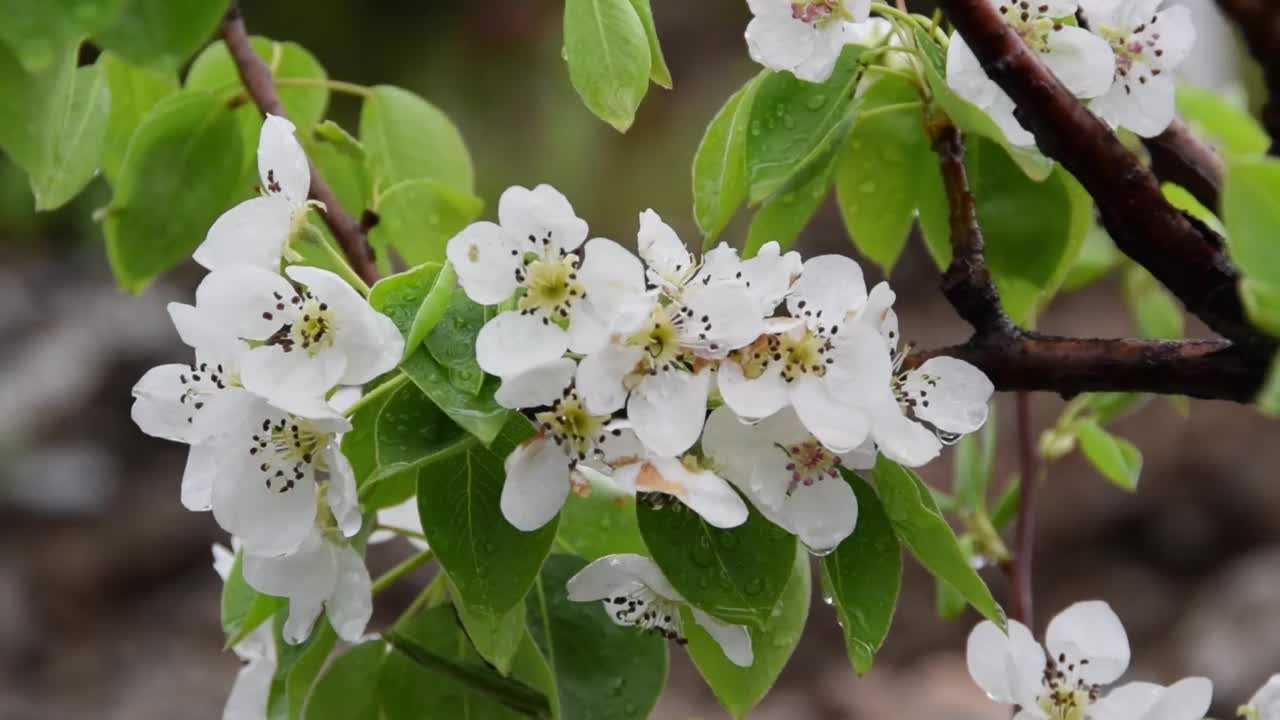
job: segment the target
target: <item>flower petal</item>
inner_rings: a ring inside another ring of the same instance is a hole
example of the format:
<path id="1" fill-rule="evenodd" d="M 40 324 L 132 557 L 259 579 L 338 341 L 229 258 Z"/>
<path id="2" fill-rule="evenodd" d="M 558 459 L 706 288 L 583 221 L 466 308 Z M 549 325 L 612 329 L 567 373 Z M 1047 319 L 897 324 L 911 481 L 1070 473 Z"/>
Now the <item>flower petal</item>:
<path id="1" fill-rule="evenodd" d="M 205 239 L 192 255 L 193 259 L 208 270 L 217 270 L 237 265 L 248 265 L 276 272 L 279 267 L 282 255 L 290 239 L 294 208 L 283 195 L 265 195 L 245 201 L 222 214 L 209 229 Z"/>
<path id="2" fill-rule="evenodd" d="M 280 193 L 294 206 L 300 206 L 306 202 L 310 187 L 310 168 L 306 155 L 295 135 L 295 125 L 281 116 L 267 115 L 261 130 L 257 154 L 261 187 L 269 194 Z"/>
<path id="3" fill-rule="evenodd" d="M 143 432 L 154 437 L 185 443 L 191 442 L 192 418 L 196 411 L 194 404 L 195 399 L 185 397 L 192 372 L 191 366 L 180 364 L 169 364 L 151 368 L 134 386 L 131 393 L 135 399 L 131 409 L 131 418 Z"/>
<path id="4" fill-rule="evenodd" d="M 254 660 L 246 664 L 238 671 L 223 709 L 222 720 L 260 720 L 266 716 L 271 685 L 276 668 L 276 661 L 263 658 Z"/>
<path id="5" fill-rule="evenodd" d="M 753 654 L 750 634 L 745 626 L 731 624 L 715 618 L 695 607 L 690 607 L 693 618 L 719 644 L 725 655 L 732 663 L 740 667 L 750 667 L 753 663 Z"/>
<path id="6" fill-rule="evenodd" d="M 213 486 L 219 470 L 219 463 L 223 449 L 218 447 L 206 444 L 195 444 L 191 448 L 187 458 L 181 485 L 180 497 L 183 507 L 194 512 L 210 511 L 213 506 Z"/>
<path id="7" fill-rule="evenodd" d="M 869 418 L 863 409 L 840 401 L 828 390 L 828 383 L 822 378 L 805 375 L 790 384 L 790 397 L 792 406 L 805 427 L 826 447 L 836 453 L 848 452 L 864 443 L 872 429 Z"/>
<path id="8" fill-rule="evenodd" d="M 572 385 L 575 372 L 579 366 L 570 358 L 559 358 L 548 363 L 518 374 L 505 377 L 494 397 L 500 406 L 515 409 L 550 405 L 563 395 L 565 390 Z"/>
<path id="9" fill-rule="evenodd" d="M 1090 108 L 1112 127 L 1128 129 L 1142 137 L 1153 137 L 1165 131 L 1175 118 L 1175 88 L 1173 82 L 1166 76 L 1141 75 L 1146 80 L 1140 80 L 1132 73 L 1129 77 L 1117 77 L 1116 82 L 1107 93 L 1090 104 Z"/>
<path id="10" fill-rule="evenodd" d="M 326 613 L 331 624 L 338 637 L 349 643 L 359 642 L 372 616 L 372 592 L 370 575 L 362 557 L 349 544 L 333 548 L 336 564 L 336 581 L 332 593 L 326 601 Z"/>
<path id="11" fill-rule="evenodd" d="M 335 333 L 334 346 L 346 357 L 346 367 L 339 381 L 346 385 L 362 385 L 391 370 L 399 363 L 404 350 L 404 339 L 394 322 L 387 316 L 375 310 L 360 294 L 338 275 L 323 269 L 294 265 L 285 270 L 289 277 L 307 286 L 309 290 L 329 306 L 334 314 Z"/>
<path id="12" fill-rule="evenodd" d="M 810 54 L 805 60 L 794 67 L 792 72 L 798 79 L 813 83 L 824 83 L 831 77 L 846 41 L 846 35 L 844 31 L 845 23 L 834 23 L 826 28 L 817 31 L 814 36 Z"/>
<path id="13" fill-rule="evenodd" d="M 787 306 L 792 317 L 803 318 L 810 327 L 841 323 L 849 312 L 858 310 L 867 301 L 867 292 L 861 268 L 852 258 L 839 255 L 821 255 L 804 262 L 802 275 L 795 285 L 791 294 L 787 299 Z"/>
<path id="14" fill-rule="evenodd" d="M 318 529 L 312 528 L 302 543 L 292 553 L 275 557 L 258 555 L 247 548 L 242 557 L 242 567 L 245 580 L 254 589 L 269 595 L 304 600 L 313 599 L 318 603 L 331 594 L 337 581 L 337 563 L 331 546 L 326 542 Z"/>
<path id="15" fill-rule="evenodd" d="M 645 292 L 645 270 L 639 259 L 616 242 L 605 238 L 594 238 L 587 242 L 584 249 L 585 257 L 578 271 L 579 280 L 586 292 L 586 296 L 599 317 L 612 328 L 615 316 L 624 312 L 633 317 L 637 306 L 644 307 L 643 318 L 648 320 L 650 310 L 656 301 Z"/>
<path id="16" fill-rule="evenodd" d="M 684 300 L 687 310 L 691 312 L 682 328 L 680 344 L 706 357 L 724 357 L 728 352 L 750 344 L 766 331 L 763 314 L 744 285 L 715 284 L 707 285 L 696 284 L 685 291 Z"/>
<path id="17" fill-rule="evenodd" d="M 975 54 L 958 32 L 953 32 L 948 46 L 946 69 L 946 78 L 948 86 L 962 98 L 982 109 L 988 108 L 1002 91 L 996 83 L 989 78 Z"/>
<path id="18" fill-rule="evenodd" d="M 710 378 L 708 372 L 692 373 L 676 370 L 645 376 L 632 392 L 627 404 L 628 414 L 637 435 L 645 446 L 659 456 L 676 457 L 688 450 L 698 439 L 704 424 Z"/>
<path id="19" fill-rule="evenodd" d="M 196 289 L 196 308 L 200 321 L 209 332 L 228 337 L 265 340 L 282 327 L 282 318 L 274 311 L 278 302 L 276 296 L 290 297 L 295 294 L 293 286 L 280 275 L 261 268 L 246 266 L 235 266 L 210 272 Z"/>
<path id="20" fill-rule="evenodd" d="M 765 314 L 772 313 L 791 290 L 793 284 L 801 275 L 803 263 L 800 253 L 793 251 L 782 254 L 778 242 L 772 241 L 763 245 L 755 256 L 742 262 L 743 279 Z"/>
<path id="21" fill-rule="evenodd" d="M 908 374 L 901 387 L 908 397 L 916 400 L 913 410 L 915 417 L 945 432 L 963 434 L 975 432 L 982 427 L 988 416 L 990 398 L 994 391 L 993 385 L 981 370 L 962 360 L 945 356 L 932 358 Z"/>
<path id="22" fill-rule="evenodd" d="M 880 452 L 887 458 L 908 467 L 921 467 L 937 457 L 941 453 L 942 444 L 935 434 L 927 428 L 903 415 L 897 405 L 893 404 L 881 407 L 873 411 L 871 423 L 873 437 Z"/>
<path id="23" fill-rule="evenodd" d="M 477 222 L 463 229 L 460 233 L 449 240 L 446 247 L 446 257 L 456 270 L 459 283 L 469 298 L 475 302 L 484 305 L 495 305 L 509 298 L 518 286 L 516 272 L 523 262 L 521 250 L 504 229 L 491 222 Z"/>
<path id="24" fill-rule="evenodd" d="M 639 255 L 658 278 L 673 286 L 680 286 L 684 284 L 684 280 L 692 275 L 695 264 L 692 255 L 676 233 L 654 210 L 648 209 L 640 214 L 637 242 Z"/>
<path id="25" fill-rule="evenodd" d="M 1130 659 L 1130 648 L 1126 633 L 1120 620 L 1108 604 L 1101 601 L 1087 601 L 1073 604 L 1053 618 L 1046 631 L 1046 644 L 1051 656 L 1056 658 L 1065 654 L 1069 661 L 1077 664 L 1077 675 L 1089 683 L 1106 685 L 1118 679 L 1128 667 Z M 1080 660 L 1087 660 L 1088 664 L 1081 664 Z"/>
<path id="26" fill-rule="evenodd" d="M 1196 35 L 1194 21 L 1190 8 L 1185 5 L 1177 4 L 1155 14 L 1156 21 L 1148 24 L 1147 34 L 1158 32 L 1160 38 L 1157 44 L 1162 53 L 1156 61 L 1162 70 L 1170 71 L 1183 63 L 1190 54 L 1195 43 Z M 1144 14 L 1141 21 L 1145 21 L 1151 14 Z"/>
<path id="27" fill-rule="evenodd" d="M 633 373 L 644 355 L 643 349 L 632 346 L 609 344 L 602 349 L 584 357 L 577 369 L 576 386 L 588 412 L 594 415 L 608 415 L 622 408 L 626 403 L 628 391 L 624 384 L 626 376 Z"/>
<path id="28" fill-rule="evenodd" d="M 339 414 L 324 401 L 324 395 L 341 381 L 347 364 L 346 357 L 330 346 L 313 355 L 300 351 L 287 352 L 279 346 L 263 345 L 251 350 L 245 355 L 241 371 L 241 381 L 244 388 L 267 399 L 270 403 L 287 412 L 309 418 L 333 417 Z"/>
<path id="29" fill-rule="evenodd" d="M 518 374 L 559 359 L 568 348 L 568 334 L 561 328 L 535 315 L 528 315 L 515 311 L 505 311 L 487 323 L 479 332 L 476 342 L 476 356 L 478 364 L 488 373 L 502 377 Z"/>
<path id="30" fill-rule="evenodd" d="M 296 481 L 292 489 L 286 490 L 266 488 L 255 458 L 244 452 L 243 447 L 224 449 L 224 464 L 221 472 L 214 482 L 212 502 L 215 519 L 228 532 L 241 538 L 247 551 L 266 556 L 279 555 L 293 551 L 311 532 L 316 516 L 316 487 L 308 465 L 305 477 Z"/>
<path id="31" fill-rule="evenodd" d="M 787 526 L 810 551 L 820 555 L 830 552 L 855 530 L 858 514 L 857 499 L 848 483 L 841 477 L 827 477 L 809 486 L 799 485 L 784 499 L 779 514 Z"/>
<path id="32" fill-rule="evenodd" d="M 362 522 L 355 475 L 351 464 L 341 450 L 338 444 L 334 442 L 329 444 L 325 451 L 329 475 L 329 483 L 327 495 L 327 501 L 340 530 L 345 537 L 351 537 L 359 532 Z"/>
<path id="33" fill-rule="evenodd" d="M 730 360 L 722 363 L 716 373 L 718 389 L 726 405 L 742 418 L 752 420 L 770 416 L 788 405 L 789 397 L 787 386 L 783 379 L 780 365 L 772 364 L 757 378 L 747 378 L 738 364 Z"/>
<path id="34" fill-rule="evenodd" d="M 750 56 L 754 61 L 767 68 L 778 71 L 788 71 L 805 61 L 811 55 L 813 46 L 817 40 L 816 32 L 812 26 L 790 16 L 771 13 L 767 15 L 758 15 L 748 24 L 745 33 Z"/>
<path id="35" fill-rule="evenodd" d="M 1093 98 L 1106 93 L 1112 84 L 1116 68 L 1114 51 L 1106 40 L 1082 28 L 1062 24 L 1048 35 L 1048 50 L 1039 54 L 1040 59 L 1062 82 L 1076 96 L 1082 98 Z"/>
<path id="36" fill-rule="evenodd" d="M 590 563 L 568 581 L 566 587 L 569 599 L 576 602 L 585 602 L 605 599 L 616 592 L 618 588 L 637 583 L 648 588 L 661 597 L 678 602 L 684 602 L 683 597 L 674 589 L 653 560 L 638 554 L 615 554 L 602 557 Z"/>
<path id="37" fill-rule="evenodd" d="M 500 507 L 505 518 L 517 529 L 528 532 L 542 527 L 558 513 L 569 493 L 570 460 L 562 448 L 544 436 L 536 436 L 514 449 L 504 462 L 506 477 L 500 501 Z"/>
<path id="38" fill-rule="evenodd" d="M 966 659 L 970 675 L 978 686 L 994 701 L 1005 704 L 1017 704 L 1020 694 L 1017 687 L 1020 683 L 1019 677 L 1034 675 L 1038 677 L 1045 667 L 1045 654 L 1027 627 L 1016 621 L 1008 622 L 1008 636 L 990 621 L 982 621 L 970 632 L 966 648 Z M 1010 672 L 1012 667 L 1017 672 Z"/>
<path id="39" fill-rule="evenodd" d="M 723 528 L 736 527 L 746 522 L 749 513 L 745 503 L 725 480 L 709 470 L 690 470 L 681 460 L 668 458 L 656 458 L 644 464 L 635 482 L 635 489 L 640 492 L 660 492 L 674 496 L 714 527 Z"/>
<path id="40" fill-rule="evenodd" d="M 587 238 L 588 224 L 577 216 L 567 198 L 552 186 L 541 184 L 531 190 L 518 186 L 509 187 L 501 196 L 499 202 L 499 219 L 503 229 L 519 242 L 525 242 L 531 235 L 538 244 L 525 246 L 529 251 L 539 247 L 552 256 L 576 250 Z"/>

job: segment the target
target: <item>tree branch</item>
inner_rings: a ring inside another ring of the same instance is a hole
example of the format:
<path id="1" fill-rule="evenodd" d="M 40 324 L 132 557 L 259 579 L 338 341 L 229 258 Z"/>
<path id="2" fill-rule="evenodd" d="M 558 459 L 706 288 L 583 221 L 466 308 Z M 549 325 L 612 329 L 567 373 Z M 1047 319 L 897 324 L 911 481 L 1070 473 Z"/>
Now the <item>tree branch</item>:
<path id="1" fill-rule="evenodd" d="M 1226 170 L 1221 159 L 1213 149 L 1200 141 L 1182 121 L 1175 119 L 1172 125 L 1162 135 L 1143 140 L 1151 159 L 1151 170 L 1159 180 L 1172 182 L 1184 188 L 1203 205 L 1216 213 L 1220 213 L 1220 197 Z"/>
<path id="2" fill-rule="evenodd" d="M 1270 0 L 1217 0 L 1218 7 L 1239 26 L 1252 54 L 1262 68 L 1268 93 L 1268 101 L 1263 110 L 1263 121 L 1273 141 L 1270 150 L 1271 155 L 1280 157 L 1280 6 Z"/>
<path id="3" fill-rule="evenodd" d="M 1032 131 L 1041 150 L 1058 161 L 1079 180 L 1096 201 L 1104 225 L 1120 249 L 1152 273 L 1183 302 L 1187 309 L 1220 334 L 1269 355 L 1275 352 L 1276 342 L 1250 326 L 1236 290 L 1238 274 L 1221 250 L 1222 239 L 1167 203 L 1154 176 L 1122 145 L 1106 125 L 1077 101 L 1003 20 L 995 6 L 987 0 L 940 0 L 939 4 L 983 65 L 986 72 L 1018 104 L 1020 120 Z"/>
<path id="4" fill-rule="evenodd" d="M 1010 589 L 1010 617 L 1029 627 L 1034 627 L 1033 574 L 1035 528 L 1035 503 L 1039 483 L 1038 458 L 1031 418 L 1031 395 L 1026 392 L 1019 392 L 1016 397 L 1019 459 L 1019 498 L 1008 570 Z"/>
<path id="5" fill-rule="evenodd" d="M 223 21 L 221 34 L 248 94 L 263 113 L 285 117 L 286 112 L 275 87 L 271 70 L 252 48 L 244 22 L 238 8 L 234 4 Z M 343 208 L 336 195 L 312 163 L 311 168 L 311 196 L 325 206 L 324 218 L 355 272 L 370 286 L 380 278 L 365 231 Z"/>

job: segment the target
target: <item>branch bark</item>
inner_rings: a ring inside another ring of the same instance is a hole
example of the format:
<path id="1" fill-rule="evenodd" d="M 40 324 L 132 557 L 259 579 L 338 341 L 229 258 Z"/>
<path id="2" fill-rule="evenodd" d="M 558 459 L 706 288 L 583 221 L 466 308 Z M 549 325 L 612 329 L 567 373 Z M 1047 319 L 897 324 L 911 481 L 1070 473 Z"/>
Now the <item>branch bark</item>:
<path id="1" fill-rule="evenodd" d="M 261 112 L 286 117 L 286 111 L 275 87 L 271 70 L 252 48 L 244 22 L 238 8 L 234 4 L 222 23 L 221 34 L 247 92 Z M 349 263 L 362 280 L 371 285 L 380 278 L 365 231 L 357 221 L 344 210 L 336 195 L 312 163 L 310 196 L 324 205 L 324 219 L 340 245 Z"/>
<path id="2" fill-rule="evenodd" d="M 1269 355 L 1275 352 L 1276 342 L 1250 326 L 1236 290 L 1238 274 L 1222 251 L 1222 239 L 1166 202 L 1155 176 L 1124 147 L 1106 125 L 1077 101 L 1003 20 L 995 6 L 987 0 L 940 0 L 939 4 L 981 62 L 986 72 L 1018 104 L 1019 118 L 1034 135 L 1041 150 L 1058 161 L 1080 181 L 1096 201 L 1104 225 L 1121 250 L 1144 267 L 1176 295 L 1190 311 L 1221 335 Z"/>
<path id="3" fill-rule="evenodd" d="M 1239 26 L 1252 54 L 1262 68 L 1268 93 L 1268 100 L 1263 111 L 1263 121 L 1272 139 L 1270 155 L 1280 156 L 1280 6 L 1270 0 L 1216 0 L 1221 10 Z"/>
<path id="4" fill-rule="evenodd" d="M 1156 177 L 1163 181 L 1172 182 L 1184 188 L 1203 205 L 1216 213 L 1221 213 L 1220 203 L 1225 171 L 1224 163 L 1215 151 L 1197 138 L 1183 122 L 1175 119 L 1172 125 L 1161 135 L 1143 140 L 1151 159 L 1151 168 Z"/>

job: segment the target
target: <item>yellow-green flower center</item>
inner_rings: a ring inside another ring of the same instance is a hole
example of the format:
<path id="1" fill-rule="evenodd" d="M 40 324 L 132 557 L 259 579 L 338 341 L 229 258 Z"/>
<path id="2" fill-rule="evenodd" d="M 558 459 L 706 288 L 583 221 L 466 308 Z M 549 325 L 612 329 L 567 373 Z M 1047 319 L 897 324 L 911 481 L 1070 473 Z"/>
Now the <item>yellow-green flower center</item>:
<path id="1" fill-rule="evenodd" d="M 304 290 L 288 298 L 276 293 L 275 311 L 282 312 L 291 306 L 296 309 L 295 321 L 283 325 L 264 344 L 278 346 L 286 353 L 298 349 L 313 355 L 333 344 L 335 335 L 335 315 L 329 305 Z M 264 319 L 272 320 L 273 312 L 263 312 Z"/>
<path id="2" fill-rule="evenodd" d="M 998 11 L 1005 17 L 1006 21 L 1019 35 L 1030 48 L 1041 53 L 1048 52 L 1049 39 L 1053 33 L 1059 31 L 1064 27 L 1062 23 L 1043 14 L 1049 11 L 1049 6 L 1026 0 L 1022 0 L 1015 2 L 1001 2 Z"/>
<path id="3" fill-rule="evenodd" d="M 833 361 L 826 356 L 833 346 L 828 339 L 810 329 L 806 328 L 799 336 L 788 334 L 780 337 L 773 358 L 783 365 L 782 374 L 785 381 L 791 382 L 807 374 L 811 374 L 820 377 L 826 375 L 826 365 Z"/>
<path id="4" fill-rule="evenodd" d="M 518 302 L 521 311 L 542 313 L 544 317 L 567 321 L 573 301 L 583 296 L 585 292 L 577 277 L 579 258 L 575 255 L 565 255 L 558 258 L 551 258 L 530 254 L 523 267 L 516 270 L 516 278 L 526 290 Z"/>
<path id="5" fill-rule="evenodd" d="M 608 418 L 590 414 L 576 395 L 571 393 L 557 400 L 551 408 L 535 415 L 536 423 L 558 444 L 563 444 L 576 461 L 584 460 L 594 447 L 598 437 L 602 435 L 602 429 Z"/>

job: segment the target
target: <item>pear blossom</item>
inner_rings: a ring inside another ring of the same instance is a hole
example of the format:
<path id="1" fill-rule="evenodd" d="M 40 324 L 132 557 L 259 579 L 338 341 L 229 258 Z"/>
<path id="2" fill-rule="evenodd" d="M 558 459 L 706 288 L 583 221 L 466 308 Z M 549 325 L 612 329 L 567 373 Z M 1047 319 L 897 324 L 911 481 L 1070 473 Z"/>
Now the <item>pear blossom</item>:
<path id="1" fill-rule="evenodd" d="M 300 545 L 289 554 L 272 557 L 257 555 L 248 548 L 243 556 L 243 571 L 246 582 L 258 592 L 289 599 L 289 613 L 282 632 L 284 640 L 291 644 L 301 643 L 308 637 L 320 613 L 324 611 L 338 637 L 349 642 L 359 642 L 372 615 L 372 583 L 363 559 L 350 545 L 330 537 L 314 526 Z"/>
<path id="2" fill-rule="evenodd" d="M 323 396 L 337 385 L 361 385 L 396 367 L 403 351 L 404 339 L 391 319 L 373 309 L 354 289 L 334 273 L 313 267 L 291 266 L 285 270 L 289 279 L 260 268 L 237 266 L 209 273 L 197 288 L 195 308 L 173 316 L 185 341 L 196 346 L 223 336 L 253 341 L 255 345 L 242 359 L 240 380 L 244 387 L 289 413 L 316 418 L 336 415 Z"/>
<path id="3" fill-rule="evenodd" d="M 483 327 L 476 341 L 476 361 L 486 372 L 505 378 L 561 357 L 571 344 L 565 326 L 573 327 L 579 316 L 590 310 L 584 300 L 580 257 L 575 253 L 589 234 L 586 222 L 576 216 L 567 198 L 545 183 L 532 189 L 517 186 L 506 189 L 499 200 L 499 223 L 476 222 L 447 242 L 446 255 L 457 271 L 459 282 L 469 298 L 486 306 L 506 301 L 518 290 L 522 291 L 516 309 L 501 313 Z"/>
<path id="4" fill-rule="evenodd" d="M 693 618 L 720 646 L 729 660 L 740 667 L 750 667 L 753 662 L 751 638 L 746 626 L 730 624 L 715 618 L 688 603 L 675 589 L 652 560 L 637 554 L 616 554 L 599 558 L 586 566 L 567 582 L 568 599 L 578 602 L 602 601 L 607 615 L 616 625 L 636 627 L 653 632 L 682 645 L 688 641 L 683 629 L 681 607 L 687 607 Z"/>
<path id="5" fill-rule="evenodd" d="M 260 625 L 247 635 L 231 649 L 244 664 L 237 674 L 224 707 L 222 720 L 261 720 L 266 717 L 271 683 L 277 667 L 276 649 L 271 624 L 267 622 Z M 234 564 L 234 553 L 226 547 L 215 543 L 212 547 L 214 569 L 225 583 Z"/>
<path id="6" fill-rule="evenodd" d="M 612 470 L 612 481 L 619 488 L 631 493 L 659 493 L 672 496 L 702 517 L 710 525 L 720 528 L 736 527 L 746 522 L 749 512 L 745 503 L 728 482 L 713 470 L 701 467 L 691 458 L 660 457 L 643 450 L 639 455 L 607 458 Z"/>
<path id="7" fill-rule="evenodd" d="M 1104 696 L 1103 687 L 1116 681 L 1126 672 L 1130 661 L 1130 647 L 1122 623 L 1107 603 L 1099 601 L 1078 602 L 1057 615 L 1049 624 L 1046 634 L 1046 649 L 1036 642 L 1029 629 L 1017 621 L 1009 621 L 1007 634 L 987 620 L 976 626 L 968 638 L 966 657 L 970 674 L 979 687 L 995 702 L 1019 706 L 1018 720 L 1200 720 L 1209 708 L 1213 684 L 1205 678 L 1187 678 L 1167 688 L 1142 681 L 1121 686 Z"/>
<path id="8" fill-rule="evenodd" d="M 876 329 L 857 320 L 869 300 L 859 265 L 847 256 L 825 255 L 805 261 L 801 276 L 785 300 L 791 317 L 771 320 L 773 331 L 729 356 L 718 368 L 718 388 L 726 404 L 743 419 L 754 420 L 767 417 L 788 406 L 793 407 L 801 422 L 825 447 L 840 454 L 851 451 L 863 444 L 870 430 L 869 416 L 847 397 L 857 358 L 852 349 L 866 345 L 885 346 Z"/>
<path id="9" fill-rule="evenodd" d="M 869 19 L 871 0 L 747 0 L 754 17 L 745 32 L 750 54 L 754 61 L 772 70 L 792 72 L 797 78 L 810 82 L 823 82 L 830 78 L 844 45 L 860 37 L 855 24 Z"/>
<path id="10" fill-rule="evenodd" d="M 324 496 L 334 523 L 348 538 L 360 530 L 361 521 L 354 471 L 338 445 L 338 434 L 350 430 L 350 423 L 340 416 L 312 419 L 291 415 L 242 388 L 228 388 L 208 401 L 195 420 L 200 439 L 188 460 L 188 476 L 206 483 L 189 491 L 205 497 L 218 523 L 231 534 L 240 537 L 248 551 L 260 555 L 282 555 L 296 549 L 316 527 L 319 483 L 324 484 Z"/>
<path id="11" fill-rule="evenodd" d="M 261 128 L 257 157 L 262 195 L 243 202 L 224 213 L 210 228 L 204 241 L 193 253 L 193 259 L 208 270 L 217 270 L 238 265 L 249 265 L 273 271 L 278 270 L 282 257 L 287 253 L 290 240 L 306 216 L 310 186 L 310 167 L 304 151 L 295 136 L 295 126 L 283 117 L 268 114 Z"/>
<path id="12" fill-rule="evenodd" d="M 1237 710 L 1238 715 L 1246 720 L 1280 720 L 1280 673 L 1271 676 L 1267 682 L 1254 694 L 1248 702 Z"/>
<path id="13" fill-rule="evenodd" d="M 1189 9 L 1179 4 L 1160 11 L 1161 0 L 1081 0 L 1080 4 L 1086 15 L 1092 30 L 1110 43 L 1116 57 L 1116 72 L 1110 89 L 1091 103 L 1090 108 L 1113 127 L 1128 129 L 1143 137 L 1159 136 L 1172 122 L 1175 115 L 1175 88 L 1172 73 L 1189 55 L 1195 40 L 1195 30 Z"/>
<path id="14" fill-rule="evenodd" d="M 852 533 L 856 525 L 858 513 L 857 499 L 850 486 L 840 475 L 839 468 L 868 469 L 875 464 L 875 448 L 868 443 L 848 453 L 836 454 L 826 449 L 804 426 L 791 408 L 786 408 L 755 424 L 744 424 L 725 406 L 711 412 L 701 441 L 703 452 L 723 475 L 746 495 L 767 519 L 795 535 L 813 554 L 826 555 Z"/>
<path id="15" fill-rule="evenodd" d="M 1086 30 L 1060 21 L 1076 12 L 1078 0 L 1044 0 L 1037 2 L 1006 0 L 989 0 L 994 3 L 1005 20 L 1040 59 L 1075 96 L 1082 98 L 1095 98 L 1108 92 L 1116 70 L 1116 59 L 1108 42 Z M 948 85 L 959 95 L 989 114 L 1004 132 L 1009 142 L 1016 145 L 1033 145 L 1035 139 L 1014 117 L 1015 104 L 999 86 L 989 78 L 972 50 L 958 32 L 954 32 L 949 41 L 946 71 Z"/>

